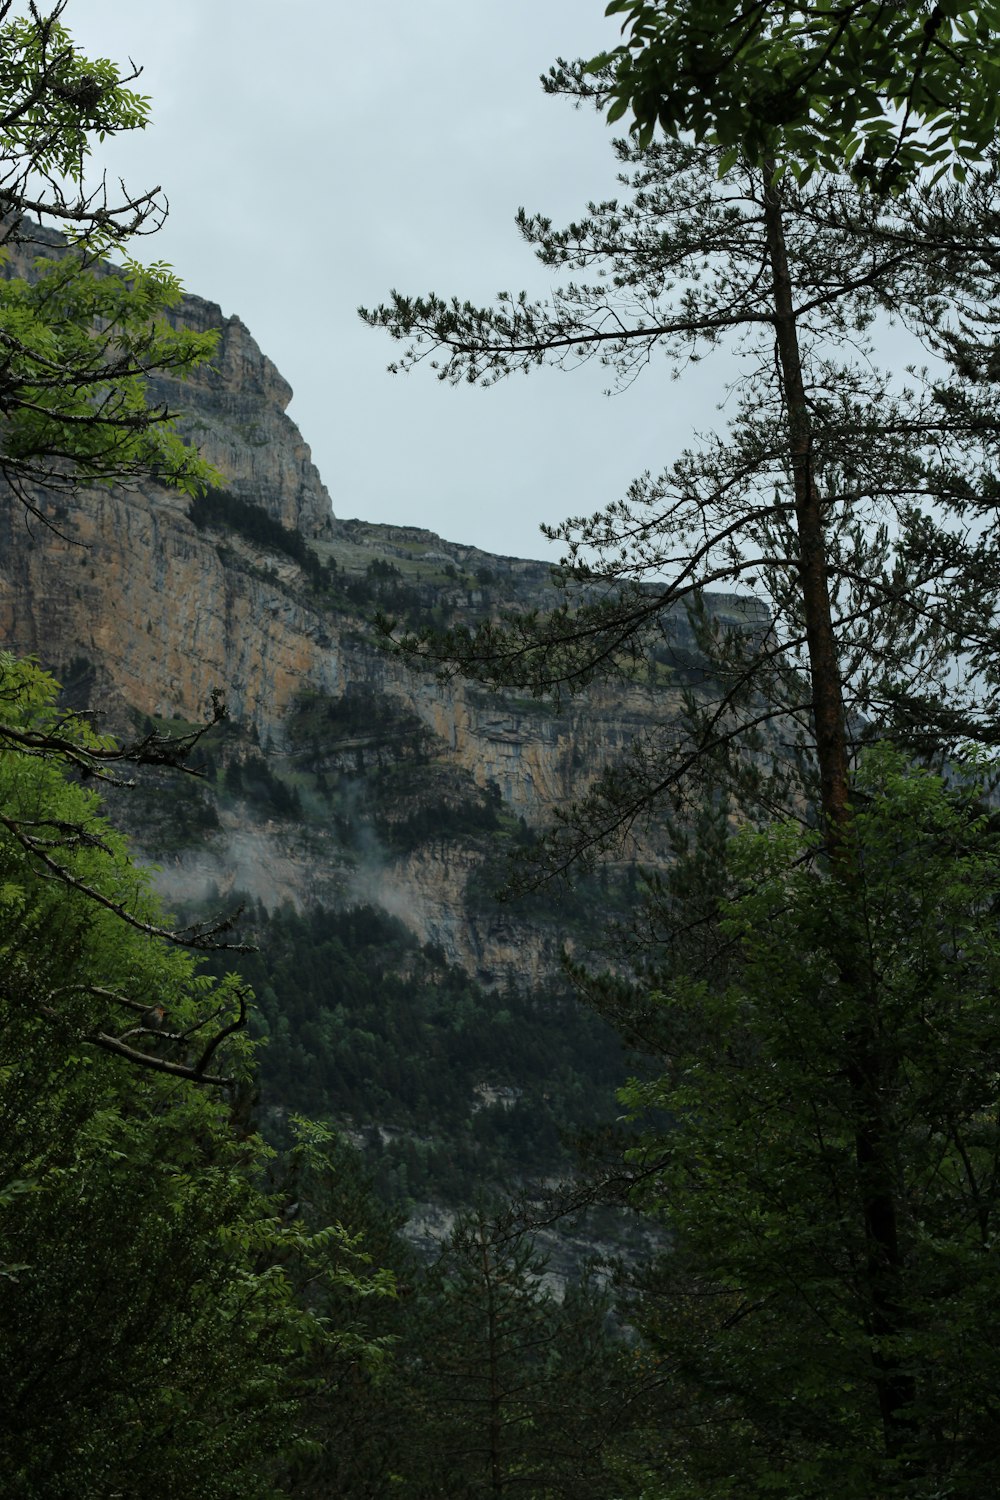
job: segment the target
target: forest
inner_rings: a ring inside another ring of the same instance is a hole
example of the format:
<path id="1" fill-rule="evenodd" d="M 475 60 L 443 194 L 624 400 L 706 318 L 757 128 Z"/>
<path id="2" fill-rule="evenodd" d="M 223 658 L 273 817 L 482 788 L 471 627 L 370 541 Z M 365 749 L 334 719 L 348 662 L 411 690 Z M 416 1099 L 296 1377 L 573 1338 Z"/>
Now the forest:
<path id="1" fill-rule="evenodd" d="M 519 232 L 552 277 L 548 299 L 502 293 L 491 305 L 401 292 L 360 316 L 402 347 L 391 369 L 490 387 L 514 374 L 596 360 L 623 390 L 650 365 L 739 354 L 723 432 L 708 433 L 604 509 L 548 528 L 564 547 L 550 609 L 431 612 L 387 562 L 352 580 L 303 537 L 232 493 L 147 385 L 210 363 L 217 339 L 172 319 L 182 292 L 171 268 L 131 257 L 166 212 L 161 194 L 91 185 L 90 162 L 104 137 L 143 128 L 151 109 L 129 68 L 84 57 L 71 40 L 71 1 L 0 5 L 1 477 L 20 526 L 59 528 L 61 500 L 156 476 L 196 528 L 300 571 L 306 590 L 376 630 L 393 669 L 435 669 L 551 705 L 596 683 L 677 682 L 681 706 L 595 777 L 580 765 L 578 793 L 538 838 L 508 812 L 496 786 L 397 815 L 392 777 L 434 780 L 419 724 L 359 696 L 298 698 L 284 772 L 228 724 L 220 695 L 206 724 L 137 717 L 131 734 L 92 723 L 39 660 L 0 654 L 0 1487 L 10 1497 L 530 1496 L 627 1500 L 979 1500 L 996 1492 L 1000 1463 L 997 1218 L 1000 1213 L 1000 823 L 996 810 L 1000 622 L 997 542 L 1000 12 L 987 5 L 611 0 L 622 43 L 598 58 L 554 64 L 544 87 L 618 124 L 619 193 L 564 228 L 521 210 Z M 308 804 L 341 817 L 340 784 L 316 770 L 325 739 L 403 739 L 398 765 L 369 767 L 367 815 L 387 849 L 471 837 L 514 856 L 518 900 L 563 911 L 567 932 L 607 925 L 604 963 L 572 959 L 545 993 L 486 987 L 372 904 L 168 912 L 114 817 L 128 784 L 186 848 L 233 798 L 289 822 Z M 541 1246 L 552 1224 L 624 1224 L 627 1247 L 555 1276 Z M 434 1251 L 419 1254 L 400 1230 L 422 1199 L 447 1211 Z M 889 327 L 919 353 L 907 368 L 884 367 Z M 643 864 L 652 825 L 670 832 L 670 862 Z M 756 601 L 742 615 L 710 607 L 713 590 Z M 682 612 L 690 631 L 675 659 L 665 622 Z"/>

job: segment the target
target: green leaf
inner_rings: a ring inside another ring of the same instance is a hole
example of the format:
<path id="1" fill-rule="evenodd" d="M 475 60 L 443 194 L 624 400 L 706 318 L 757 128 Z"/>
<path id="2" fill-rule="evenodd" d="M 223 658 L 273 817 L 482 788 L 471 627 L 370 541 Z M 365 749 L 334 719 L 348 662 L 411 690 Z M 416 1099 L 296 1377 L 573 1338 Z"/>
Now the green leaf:
<path id="1" fill-rule="evenodd" d="M 725 151 L 720 158 L 717 170 L 717 174 L 720 179 L 724 177 L 740 158 L 740 150 L 739 146 L 732 146 Z"/>

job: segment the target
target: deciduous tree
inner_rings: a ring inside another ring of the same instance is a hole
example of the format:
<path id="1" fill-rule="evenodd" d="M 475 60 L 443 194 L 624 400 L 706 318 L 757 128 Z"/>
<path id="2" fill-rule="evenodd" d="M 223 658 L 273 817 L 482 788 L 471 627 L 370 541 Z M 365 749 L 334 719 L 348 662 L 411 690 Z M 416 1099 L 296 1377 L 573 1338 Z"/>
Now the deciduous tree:
<path id="1" fill-rule="evenodd" d="M 148 474 L 194 492 L 213 476 L 210 468 L 174 432 L 171 412 L 146 404 L 146 378 L 157 370 L 182 374 L 211 354 L 216 337 L 170 326 L 167 314 L 180 301 L 180 282 L 164 263 L 144 266 L 130 257 L 112 270 L 101 259 L 110 252 L 126 252 L 132 238 L 156 231 L 167 213 L 160 188 L 135 194 L 93 173 L 93 147 L 107 136 L 146 126 L 149 101 L 130 87 L 139 70 L 123 73 L 107 59 L 88 60 L 79 53 L 62 21 L 69 0 L 44 8 L 31 2 L 27 15 L 18 15 L 12 0 L 0 3 L 0 243 L 5 271 L 0 283 L 0 472 L 29 511 L 38 513 L 38 487 L 50 493 L 90 484 L 126 482 Z M 51 229 L 59 230 L 66 242 L 54 244 Z"/>
<path id="2" fill-rule="evenodd" d="M 44 931 L 51 921 L 68 921 L 69 902 L 75 902 L 76 922 L 96 924 L 105 934 L 107 964 L 92 966 L 84 977 L 67 974 L 34 991 L 36 1014 L 64 1027 L 76 1015 L 76 1039 L 160 1073 L 227 1088 L 234 1080 L 219 1064 L 226 1058 L 227 1044 L 246 1024 L 246 989 L 232 977 L 204 1007 L 191 1008 L 198 986 L 188 984 L 190 973 L 178 952 L 179 970 L 163 966 L 159 984 L 152 984 L 152 971 L 133 972 L 130 957 L 111 963 L 110 959 L 131 954 L 127 940 L 154 940 L 156 954 L 165 946 L 182 949 L 224 945 L 228 923 L 200 924 L 180 932 L 170 927 L 151 895 L 148 873 L 131 863 L 125 843 L 103 818 L 96 793 L 69 783 L 66 773 L 91 773 L 118 749 L 94 733 L 80 716 L 62 711 L 55 703 L 58 685 L 33 662 L 19 662 L 0 651 L 0 848 L 11 865 L 31 874 L 35 883 L 32 913 L 21 912 L 22 886 L 13 884 L 6 893 L 12 933 L 27 925 Z"/>
<path id="3" fill-rule="evenodd" d="M 588 78 L 607 101 L 609 122 L 627 118 L 641 146 L 649 144 L 658 125 L 671 137 L 689 131 L 697 141 L 715 141 L 727 151 L 722 167 L 742 156 L 753 162 L 788 164 L 802 180 L 818 168 L 836 171 L 849 167 L 856 180 L 884 191 L 926 169 L 951 170 L 962 181 L 968 162 L 982 160 L 993 141 L 1000 115 L 1000 9 L 992 3 L 970 6 L 950 0 L 930 5 L 914 0 L 785 3 L 772 0 L 611 0 L 605 14 L 622 17 L 623 43 L 581 68 L 556 70 L 556 87 L 568 72 Z"/>
<path id="4" fill-rule="evenodd" d="M 108 136 L 146 126 L 149 101 L 129 86 L 139 76 L 136 68 L 123 72 L 107 59 L 89 60 L 79 52 L 62 21 L 69 1 L 24 7 L 2 0 L 0 16 L 0 476 L 27 511 L 47 524 L 60 525 L 58 496 L 92 484 L 125 484 L 147 476 L 195 493 L 215 477 L 212 469 L 174 432 L 172 412 L 146 403 L 147 376 L 164 370 L 180 376 L 211 355 L 216 337 L 172 326 L 169 319 L 181 296 L 180 283 L 166 265 L 127 259 L 131 240 L 157 230 L 167 210 L 160 188 L 133 194 L 94 170 L 93 150 Z M 38 718 L 28 729 L 0 709 L 0 745 L 30 756 L 48 755 L 89 775 L 109 774 L 125 763 L 182 763 L 192 743 L 155 734 L 127 742 L 97 737 L 69 716 L 50 715 L 44 730 Z M 20 833 L 39 860 L 61 865 L 53 828 L 39 841 L 27 826 Z M 113 268 L 103 257 L 113 253 L 127 257 Z"/>
<path id="5" fill-rule="evenodd" d="M 204 1496 L 271 1496 L 311 1423 L 305 1401 L 316 1364 L 363 1363 L 376 1348 L 349 1316 L 352 1300 L 391 1292 L 390 1280 L 371 1269 L 356 1237 L 267 1191 L 270 1152 L 248 1128 L 241 1100 L 252 1080 L 252 1049 L 241 1026 L 250 996 L 235 975 L 218 982 L 199 974 L 194 956 L 162 935 L 168 931 L 144 872 L 130 861 L 123 840 L 97 815 L 94 794 L 69 781 L 52 757 L 0 750 L 0 1355 L 5 1373 L 0 1392 L 0 1457 L 5 1493 L 30 1500 L 143 1492 L 179 1497 L 190 1493 L 192 1472 Z M 3 683 L 16 679 L 45 708 L 53 685 L 29 665 L 6 663 Z M 320 1305 L 326 1296 L 342 1315 L 328 1322 Z M 306 1139 L 301 1149 L 318 1157 L 324 1142 Z M 53 879 L 50 850 L 62 867 Z"/>

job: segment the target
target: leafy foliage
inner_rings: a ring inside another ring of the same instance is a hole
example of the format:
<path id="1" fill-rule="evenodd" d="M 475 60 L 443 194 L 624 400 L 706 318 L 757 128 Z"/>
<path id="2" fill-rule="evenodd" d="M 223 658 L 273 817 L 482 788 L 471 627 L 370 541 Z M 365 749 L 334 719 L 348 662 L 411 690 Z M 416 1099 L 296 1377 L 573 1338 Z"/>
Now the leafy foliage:
<path id="1" fill-rule="evenodd" d="M 651 1106 L 673 1118 L 672 1129 L 655 1128 L 634 1155 L 643 1199 L 668 1227 L 673 1247 L 657 1268 L 641 1320 L 669 1379 L 674 1410 L 664 1497 L 783 1495 L 801 1497 L 976 1495 L 988 1491 L 996 1464 L 996 1355 L 988 1310 L 998 1294 L 992 1248 L 1000 1202 L 996 988 L 1000 967 L 995 907 L 1000 855 L 995 822 L 971 797 L 883 748 L 866 756 L 855 787 L 855 880 L 849 887 L 803 861 L 812 841 L 791 824 L 736 836 L 719 932 L 729 949 L 719 978 L 668 970 L 643 1004 L 659 1009 L 665 1070 L 655 1082 L 630 1084 L 622 1098 L 636 1116 Z M 898 1208 L 898 1258 L 890 1263 L 869 1228 L 868 1205 L 889 1190 Z M 869 1157 L 857 1151 L 865 1115 L 879 1112 L 884 1151 Z M 906 1408 L 888 1425 L 879 1399 L 888 1373 L 899 1380 Z M 893 1327 L 882 1321 L 875 1285 L 892 1301 Z M 879 1038 L 857 1077 L 860 1037 Z"/>
<path id="2" fill-rule="evenodd" d="M 92 148 L 109 135 L 145 127 L 149 101 L 128 87 L 138 73 L 124 75 L 107 59 L 91 61 L 79 54 L 61 20 L 67 0 L 17 16 L 12 0 L 0 4 L 0 392 L 4 416 L 0 438 L 0 476 L 26 509 L 49 525 L 58 526 L 64 513 L 59 493 L 149 477 L 195 494 L 216 475 L 175 433 L 172 413 L 147 402 L 147 377 L 160 371 L 182 376 L 212 355 L 216 335 L 172 326 L 169 316 L 181 300 L 180 282 L 163 263 L 142 266 L 132 258 L 112 268 L 101 257 L 160 226 L 167 210 L 158 192 L 112 197 L 105 180 L 90 181 Z M 196 737 L 172 743 L 155 734 L 131 745 L 88 737 L 67 719 L 51 715 L 47 731 L 36 724 L 27 736 L 14 723 L 0 722 L 0 743 L 30 755 L 51 754 L 62 763 L 100 775 L 117 762 L 181 763 Z"/>
<path id="3" fill-rule="evenodd" d="M 138 75 L 135 70 L 126 77 L 107 59 L 88 61 L 77 52 L 61 21 L 68 0 L 60 0 L 47 13 L 39 5 L 30 4 L 28 16 L 12 16 L 12 0 L 5 0 L 0 13 L 3 47 L 4 114 L 0 122 L 0 152 L 5 163 L 2 184 L 8 210 L 17 216 L 26 211 L 75 224 L 78 238 L 99 249 L 154 226 L 163 211 L 152 193 L 115 207 L 109 204 L 105 190 L 86 196 L 82 178 L 95 140 L 146 126 L 149 100 L 127 87 Z"/>
<path id="4" fill-rule="evenodd" d="M 130 865 L 124 844 L 102 817 L 96 794 L 77 789 L 75 796 L 61 790 L 67 773 L 86 779 L 109 780 L 109 765 L 130 758 L 169 765 L 186 756 L 202 736 L 202 729 L 170 738 L 152 726 L 131 746 L 123 748 L 113 736 L 98 735 L 80 713 L 57 706 L 58 684 L 32 660 L 20 661 L 0 651 L 0 761 L 8 778 L 8 795 L 0 803 L 0 831 L 39 874 L 70 889 L 139 932 L 185 946 L 224 945 L 222 934 L 228 925 L 196 924 L 182 933 L 164 926 L 155 903 L 149 901 L 148 876 L 138 870 L 123 879 L 121 867 Z M 54 814 L 44 800 L 49 794 L 61 810 Z"/>
<path id="5" fill-rule="evenodd" d="M 86 249 L 76 247 L 42 255 L 26 266 L 24 254 L 6 261 L 7 274 L 0 280 L 0 380 L 8 412 L 0 452 L 0 472 L 27 508 L 41 518 L 50 515 L 39 489 L 50 494 L 89 485 L 125 481 L 150 474 L 162 482 L 195 494 L 215 473 L 174 431 L 170 411 L 146 405 L 146 377 L 156 372 L 184 373 L 211 356 L 216 336 L 169 326 L 164 315 L 181 300 L 180 284 L 166 268 L 129 262 L 119 270 L 93 264 Z"/>
<path id="6" fill-rule="evenodd" d="M 250 799 L 284 817 L 301 816 L 301 805 L 297 793 L 272 771 L 266 760 L 258 753 L 249 753 L 243 757 L 231 760 L 227 766 L 225 779 L 227 790 Z"/>
<path id="7" fill-rule="evenodd" d="M 346 1317 L 334 1328 L 317 1305 L 320 1288 L 337 1288 L 341 1300 L 392 1292 L 388 1277 L 370 1271 L 357 1237 L 329 1223 L 312 1226 L 265 1189 L 271 1153 L 247 1128 L 246 1109 L 252 1090 L 252 1049 L 240 1026 L 248 992 L 235 975 L 218 981 L 198 972 L 193 955 L 159 935 L 166 929 L 143 872 L 131 864 L 123 841 L 98 816 L 94 794 L 69 781 L 51 756 L 6 749 L 0 755 L 0 1304 L 0 1454 L 6 1492 L 17 1497 L 100 1496 L 143 1489 L 162 1496 L 187 1496 L 194 1469 L 205 1496 L 271 1496 L 305 1429 L 302 1359 L 323 1348 L 329 1360 L 366 1360 L 376 1348 Z M 25 727 L 52 713 L 53 683 L 35 669 L 4 660 L 7 697 L 16 689 Z M 299 1149 L 321 1159 L 322 1141 L 306 1139 Z M 54 879 L 45 851 L 57 850 L 61 873 Z"/>
<path id="8" fill-rule="evenodd" d="M 0 128 L 0 374 L 5 419 L 0 449 L 0 472 L 29 511 L 42 515 L 41 487 L 50 492 L 129 479 L 148 473 L 195 494 L 214 473 L 174 432 L 169 411 L 146 404 L 146 377 L 155 372 L 183 374 L 212 354 L 216 336 L 171 327 L 167 315 L 181 300 L 180 282 L 165 264 L 106 266 L 99 257 L 160 226 L 167 210 L 158 192 L 110 197 L 106 179 L 93 188 L 86 180 L 93 147 L 107 136 L 146 126 L 149 100 L 127 86 L 138 74 L 123 75 L 108 59 L 89 61 L 77 51 L 61 20 L 67 0 L 17 16 L 11 0 L 0 3 L 0 75 L 3 98 Z"/>
<path id="9" fill-rule="evenodd" d="M 998 124 L 1000 11 L 992 4 L 967 6 L 952 0 L 929 7 L 918 0 L 789 3 L 764 0 L 748 5 L 729 0 L 610 0 L 605 14 L 622 18 L 623 43 L 583 66 L 583 73 L 606 100 L 609 123 L 628 118 L 641 147 L 649 146 L 658 125 L 671 137 L 684 130 L 725 147 L 723 171 L 741 155 L 753 163 L 786 162 L 803 181 L 816 167 L 835 172 L 849 165 L 857 181 L 885 190 L 931 166 L 964 179 L 965 163 L 985 157 Z"/>

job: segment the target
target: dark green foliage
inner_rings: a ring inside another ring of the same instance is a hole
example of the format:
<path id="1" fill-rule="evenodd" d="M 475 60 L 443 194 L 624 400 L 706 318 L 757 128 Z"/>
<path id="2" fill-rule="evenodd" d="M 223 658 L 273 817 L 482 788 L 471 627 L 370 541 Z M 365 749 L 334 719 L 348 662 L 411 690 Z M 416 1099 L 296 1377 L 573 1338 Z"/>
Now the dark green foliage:
<path id="1" fill-rule="evenodd" d="M 864 761 L 855 789 L 853 876 L 839 883 L 803 858 L 817 843 L 792 824 L 738 837 L 727 861 L 731 892 L 717 905 L 718 933 L 728 947 L 715 971 L 692 975 L 690 946 L 640 1004 L 657 1017 L 664 1072 L 656 1082 L 630 1085 L 623 1099 L 638 1114 L 651 1105 L 675 1121 L 652 1129 L 634 1157 L 639 1197 L 669 1229 L 673 1247 L 651 1274 L 638 1318 L 667 1374 L 675 1420 L 666 1447 L 667 1477 L 657 1494 L 669 1500 L 788 1495 L 796 1500 L 980 1497 L 991 1493 L 999 1460 L 996 1395 L 1000 1368 L 991 1310 L 1000 1295 L 1000 1276 L 993 1251 L 1000 1208 L 1000 1024 L 996 1003 L 1000 958 L 996 913 L 1000 853 L 995 828 L 967 797 L 881 749 Z M 885 1204 L 890 1189 L 897 1209 L 890 1259 L 871 1225 L 871 1203 Z M 896 1406 L 884 1400 L 890 1378 Z"/>
<path id="2" fill-rule="evenodd" d="M 241 757 L 230 760 L 225 770 L 225 787 L 228 792 L 249 800 L 264 810 L 285 818 L 302 818 L 301 800 L 298 791 L 274 772 L 265 758 L 258 752 L 249 752 Z"/>
<path id="3" fill-rule="evenodd" d="M 193 778 L 180 779 L 175 775 L 156 776 L 149 774 L 130 792 L 128 812 L 131 826 L 138 830 L 145 846 L 154 848 L 160 856 L 194 845 L 220 826 L 216 804 L 204 782 Z"/>
<path id="4" fill-rule="evenodd" d="M 294 1494 L 304 1500 L 395 1496 L 410 1500 L 509 1494 L 542 1500 L 605 1500 L 611 1493 L 624 1500 L 646 1494 L 647 1451 L 656 1446 L 657 1378 L 652 1365 L 642 1365 L 614 1316 L 608 1294 L 589 1275 L 563 1291 L 549 1280 L 549 1264 L 509 1213 L 493 1219 L 483 1210 L 462 1214 L 428 1266 L 409 1258 L 391 1234 L 384 1243 L 366 1194 L 361 1204 L 366 1240 L 379 1260 L 398 1269 L 401 1296 L 361 1308 L 368 1338 L 389 1336 L 389 1357 L 374 1379 L 342 1365 L 311 1402 L 313 1446 L 294 1469 Z M 338 1171 L 333 1202 L 349 1202 L 354 1175 L 348 1159 L 346 1186 Z M 305 1190 L 323 1202 L 323 1185 L 310 1180 Z"/>
<path id="5" fill-rule="evenodd" d="M 382 559 L 374 559 L 368 564 L 364 575 L 347 579 L 343 583 L 343 594 L 347 601 L 366 611 L 370 611 L 376 616 L 389 613 L 396 617 L 408 620 L 420 618 L 428 606 L 426 591 L 402 581 L 400 570 L 392 563 Z"/>
<path id="6" fill-rule="evenodd" d="M 0 1400 L 0 1457 L 5 1495 L 30 1500 L 107 1496 L 138 1486 L 182 1500 L 196 1463 L 204 1496 L 269 1496 L 278 1461 L 297 1427 L 296 1393 L 282 1366 L 294 1353 L 294 1331 L 283 1293 L 272 1300 L 264 1281 L 253 1285 L 251 1241 L 267 1234 L 268 1205 L 241 1170 L 238 1150 L 225 1140 L 225 1116 L 200 1110 L 60 1047 L 35 1027 L 12 1024 L 6 1003 L 2 1052 L 5 1075 L 0 1180 L 15 1195 L 2 1207 L 3 1254 L 19 1268 L 0 1282 L 0 1342 L 4 1371 Z M 15 1192 L 26 1170 L 32 1177 L 29 1191 Z"/>
<path id="7" fill-rule="evenodd" d="M 642 1404 L 625 1371 L 629 1362 L 624 1343 L 614 1334 L 608 1297 L 584 1281 L 560 1300 L 543 1281 L 546 1261 L 506 1215 L 493 1222 L 483 1210 L 463 1214 L 422 1281 L 421 1297 L 400 1352 L 400 1370 L 412 1431 L 403 1495 L 422 1498 L 446 1495 L 461 1500 L 481 1494 L 603 1500 L 611 1493 L 623 1497 L 640 1494 L 616 1460 L 616 1450 L 635 1423 Z"/>
<path id="8" fill-rule="evenodd" d="M 934 165 L 940 174 L 952 159 L 956 178 L 964 180 L 966 163 L 979 161 L 988 153 L 997 129 L 997 43 L 1000 15 L 995 4 L 927 6 L 919 0 L 897 0 L 873 10 L 866 0 L 851 0 L 836 5 L 765 0 L 750 7 L 723 0 L 612 0 L 606 13 L 620 17 L 624 43 L 584 65 L 554 69 L 548 87 L 559 92 L 571 72 L 576 90 L 582 73 L 592 92 L 606 102 L 609 123 L 624 118 L 642 145 L 650 143 L 658 126 L 669 136 L 690 132 L 759 163 L 777 159 L 804 180 L 819 166 L 834 171 L 850 168 L 857 180 L 883 193 Z"/>
<path id="9" fill-rule="evenodd" d="M 495 833 L 501 826 L 498 792 L 482 796 L 468 797 L 460 801 L 436 801 L 419 807 L 399 819 L 376 818 L 375 826 L 390 848 L 402 851 L 413 850 L 433 841 L 476 838 Z"/>
<path id="10" fill-rule="evenodd" d="M 339 1222 L 350 1237 L 358 1236 L 373 1265 L 392 1269 L 399 1287 L 399 1296 L 356 1297 L 349 1285 L 317 1287 L 310 1292 L 312 1306 L 337 1329 L 349 1329 L 359 1346 L 352 1359 L 335 1348 L 314 1347 L 302 1369 L 302 1412 L 310 1441 L 301 1445 L 289 1468 L 288 1486 L 295 1500 L 329 1500 L 333 1496 L 362 1500 L 394 1493 L 392 1487 L 413 1463 L 412 1434 L 400 1372 L 400 1348 L 413 1321 L 420 1295 L 421 1270 L 412 1251 L 398 1235 L 403 1216 L 384 1207 L 375 1193 L 372 1179 L 356 1150 L 321 1131 L 322 1152 L 298 1158 L 279 1177 L 284 1201 L 297 1204 L 310 1223 Z"/>
<path id="11" fill-rule="evenodd" d="M 350 683 L 342 696 L 333 699 L 320 692 L 304 693 L 297 699 L 287 722 L 287 732 L 294 749 L 295 764 L 307 770 L 341 765 L 344 751 L 361 752 L 361 763 L 355 758 L 355 770 L 364 770 L 366 752 L 374 752 L 376 762 L 384 759 L 411 761 L 424 756 L 427 732 L 417 715 L 389 695 L 362 682 Z"/>
<path id="12" fill-rule="evenodd" d="M 439 846 L 453 841 L 475 849 L 477 875 L 482 876 L 481 858 L 502 871 L 514 821 L 502 809 L 499 791 L 495 786 L 479 788 L 469 774 L 427 755 L 428 736 L 419 727 L 410 738 L 392 739 L 393 754 L 383 754 L 380 746 L 386 742 L 377 729 L 363 749 L 368 768 L 364 779 L 343 777 L 335 788 L 352 809 L 355 825 L 352 838 L 359 848 L 371 847 L 372 835 L 379 848 L 406 854 L 429 842 Z M 476 890 L 482 889 L 485 904 L 492 908 L 500 878 L 477 882 Z M 400 716 L 402 736 L 407 734 L 407 716 Z"/>
<path id="13" fill-rule="evenodd" d="M 386 559 L 374 559 L 367 565 L 366 577 L 374 581 L 394 581 L 399 579 L 401 575 L 398 567 Z"/>
<path id="14" fill-rule="evenodd" d="M 555 984 L 547 995 L 484 991 L 431 947 L 422 948 L 400 923 L 368 906 L 344 912 L 281 910 L 270 916 L 258 910 L 252 926 L 260 951 L 240 958 L 239 969 L 256 988 L 260 1027 L 268 1039 L 261 1058 L 262 1102 L 388 1130 L 386 1139 L 370 1136 L 373 1169 L 383 1190 L 400 1199 L 429 1196 L 462 1201 L 478 1180 L 541 1176 L 565 1166 L 570 1158 L 560 1137 L 606 1119 L 623 1062 L 609 1029 Z"/>
<path id="15" fill-rule="evenodd" d="M 301 533 L 285 526 L 260 506 L 223 490 L 211 489 L 191 500 L 187 513 L 198 529 L 232 530 L 264 549 L 283 554 L 298 563 L 314 587 L 322 589 L 329 586 L 337 566 L 332 560 L 324 566 Z"/>
<path id="16" fill-rule="evenodd" d="M 390 1293 L 389 1279 L 371 1272 L 355 1236 L 317 1222 L 266 1188 L 271 1153 L 250 1130 L 244 1105 L 252 1086 L 250 1046 L 238 1025 L 245 990 L 233 976 L 213 982 L 166 930 L 145 873 L 132 865 L 123 841 L 101 818 L 94 795 L 69 781 L 46 737 L 57 720 L 65 748 L 70 727 L 53 706 L 55 685 L 34 666 L 0 658 L 0 693 L 12 731 L 42 736 L 43 754 L 7 749 L 0 753 L 0 1366 L 0 1473 L 11 1500 L 91 1500 L 140 1493 L 184 1500 L 196 1473 L 198 1493 L 214 1500 L 271 1497 L 308 1427 L 303 1408 L 306 1354 L 331 1366 L 376 1360 L 379 1347 L 346 1309 L 359 1297 Z M 318 1141 L 306 1139 L 296 1150 L 315 1172 L 328 1170 Z M 336 1327 L 316 1315 L 324 1296 L 344 1313 Z"/>

